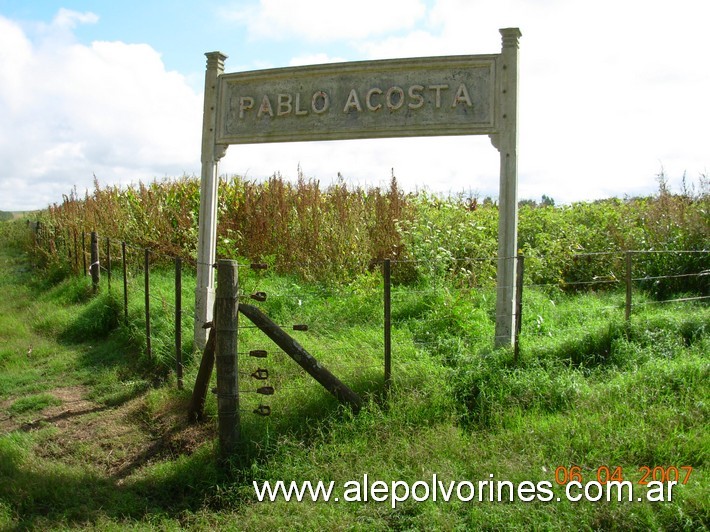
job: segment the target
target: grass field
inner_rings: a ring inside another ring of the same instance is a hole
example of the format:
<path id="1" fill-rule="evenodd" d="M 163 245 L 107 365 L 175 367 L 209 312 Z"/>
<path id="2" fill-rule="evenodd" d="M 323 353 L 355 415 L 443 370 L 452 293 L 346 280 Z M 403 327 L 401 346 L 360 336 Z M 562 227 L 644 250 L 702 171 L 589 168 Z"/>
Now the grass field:
<path id="1" fill-rule="evenodd" d="M 122 304 L 117 292 L 93 294 L 88 279 L 34 267 L 20 242 L 26 237 L 21 224 L 3 224 L 0 256 L 0 529 L 276 529 L 609 530 L 702 530 L 710 527 L 710 480 L 706 464 L 710 450 L 710 307 L 691 302 L 658 305 L 642 293 L 635 295 L 638 307 L 626 326 L 619 292 L 571 294 L 540 288 L 526 291 L 520 362 L 515 363 L 509 350 L 492 350 L 494 298 L 490 291 L 455 288 L 446 283 L 395 287 L 393 294 L 394 383 L 390 399 L 383 398 L 380 279 L 365 273 L 346 286 L 309 283 L 278 273 L 244 274 L 243 290 L 259 289 L 271 294 L 263 308 L 279 323 L 309 323 L 309 333 L 299 333 L 298 341 L 366 399 L 366 407 L 355 417 L 302 374 L 288 358 L 275 352 L 265 361 L 244 357 L 242 449 L 225 471 L 216 466 L 216 402 L 211 393 L 207 403 L 208 423 L 187 425 L 187 407 L 198 358 L 186 349 L 186 390 L 177 390 L 171 367 L 171 308 L 167 302 L 173 283 L 170 271 L 153 273 L 155 358 L 147 361 L 143 353 L 142 294 L 133 280 L 128 324 L 122 322 Z M 370 481 L 430 482 L 434 473 L 442 482 L 494 480 L 550 482 L 555 496 L 551 501 L 477 502 L 445 501 L 345 502 L 345 483 L 368 475 Z M 606 467 L 633 482 L 634 502 L 568 502 L 555 473 L 577 471 L 586 483 Z M 258 502 L 252 481 L 335 481 L 340 502 Z M 643 467 L 693 468 L 688 481 L 674 489 L 672 502 L 641 502 Z M 247 375 L 266 364 L 277 394 L 263 400 Z M 263 338 L 252 328 L 240 331 L 240 352 L 266 347 Z M 255 417 L 250 411 L 265 400 L 274 410 L 270 418 Z M 192 277 L 186 276 L 185 301 L 190 302 Z"/>

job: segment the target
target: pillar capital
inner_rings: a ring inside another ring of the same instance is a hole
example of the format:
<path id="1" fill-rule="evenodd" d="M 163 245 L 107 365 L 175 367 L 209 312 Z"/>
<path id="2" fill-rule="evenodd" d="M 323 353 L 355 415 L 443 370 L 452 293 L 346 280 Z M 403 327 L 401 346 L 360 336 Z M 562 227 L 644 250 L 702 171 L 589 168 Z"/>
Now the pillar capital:
<path id="1" fill-rule="evenodd" d="M 228 56 L 218 51 L 214 51 L 212 52 L 204 53 L 207 58 L 207 70 L 216 70 L 220 72 L 224 72 L 224 63 Z"/>
<path id="2" fill-rule="evenodd" d="M 519 48 L 519 39 L 522 34 L 519 28 L 504 28 L 499 30 L 502 37 L 502 48 Z"/>

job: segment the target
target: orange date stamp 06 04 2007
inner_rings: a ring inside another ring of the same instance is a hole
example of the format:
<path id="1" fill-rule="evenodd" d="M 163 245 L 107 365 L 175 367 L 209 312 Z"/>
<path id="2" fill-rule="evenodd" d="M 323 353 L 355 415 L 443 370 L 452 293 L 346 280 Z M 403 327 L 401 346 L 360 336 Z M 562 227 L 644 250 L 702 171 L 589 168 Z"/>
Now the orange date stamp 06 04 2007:
<path id="1" fill-rule="evenodd" d="M 594 480 L 601 484 L 606 484 L 609 482 L 621 482 L 625 481 L 623 468 L 620 466 L 615 467 L 599 466 L 592 474 L 596 473 L 594 478 L 584 478 L 583 472 L 581 466 L 573 465 L 569 467 L 563 466 L 558 466 L 555 470 L 554 479 L 557 484 L 564 485 L 570 482 L 577 482 L 582 483 L 586 480 Z M 687 484 L 693 470 L 693 466 L 682 466 L 678 467 L 674 466 L 657 466 L 653 467 L 645 466 L 640 466 L 636 471 L 640 474 L 636 482 L 638 485 L 648 485 L 650 481 L 666 483 L 671 482 L 682 484 Z"/>

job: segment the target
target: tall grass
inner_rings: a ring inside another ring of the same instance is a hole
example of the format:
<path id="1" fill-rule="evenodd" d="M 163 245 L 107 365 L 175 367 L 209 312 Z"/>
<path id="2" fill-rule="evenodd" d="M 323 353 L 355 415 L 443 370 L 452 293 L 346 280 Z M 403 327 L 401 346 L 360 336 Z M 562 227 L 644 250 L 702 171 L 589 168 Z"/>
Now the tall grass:
<path id="1" fill-rule="evenodd" d="M 309 279 L 343 278 L 365 271 L 373 259 L 399 257 L 400 239 L 394 227 L 395 221 L 407 215 L 405 197 L 393 176 L 389 189 L 349 187 L 341 181 L 323 189 L 317 180 L 307 180 L 300 174 L 295 184 L 275 175 L 263 183 L 236 178 L 221 179 L 218 209 L 218 254 L 223 258 L 247 257 L 252 260 L 269 261 L 281 272 L 296 272 Z M 80 198 L 74 190 L 61 203 L 51 206 L 47 213 L 47 223 L 62 235 L 93 231 L 168 255 L 194 256 L 197 242 L 197 218 L 199 210 L 199 183 L 197 179 L 184 177 L 178 180 L 127 187 L 101 187 L 97 180 L 92 193 Z"/>
<path id="2" fill-rule="evenodd" d="M 497 252 L 497 206 L 491 201 L 478 202 L 476 198 L 435 196 L 427 193 L 404 194 L 393 175 L 388 189 L 351 187 L 341 180 L 327 187 L 299 173 L 295 183 L 276 175 L 261 183 L 237 177 L 220 180 L 217 253 L 220 257 L 269 262 L 279 273 L 294 273 L 307 280 L 350 282 L 353 277 L 372 269 L 379 259 L 409 259 L 409 268 L 400 267 L 396 281 L 410 283 L 442 277 L 469 286 L 489 286 L 495 277 L 495 260 L 471 262 L 469 258 L 494 258 Z M 519 249 L 527 257 L 526 270 L 528 284 L 562 284 L 576 291 L 591 281 L 624 279 L 624 250 L 670 251 L 710 249 L 710 190 L 706 176 L 701 176 L 697 186 L 685 186 L 681 193 L 672 194 L 661 174 L 658 193 L 652 197 L 619 199 L 555 206 L 549 200 L 540 205 L 530 201 L 521 202 L 519 221 Z M 75 189 L 42 215 L 51 233 L 71 241 L 75 234 L 91 231 L 155 250 L 157 255 L 177 255 L 194 259 L 197 240 L 197 215 L 199 208 L 199 181 L 194 178 L 183 178 L 126 187 L 101 187 L 96 180 L 94 190 L 80 197 Z M 708 268 L 707 254 L 649 253 L 634 255 L 634 278 L 643 278 L 698 273 Z M 684 291 L 708 292 L 708 276 L 645 280 L 641 284 L 661 298 Z"/>
<path id="3" fill-rule="evenodd" d="M 104 282 L 96 296 L 85 277 L 33 281 L 21 248 L 0 246 L 0 288 L 9 296 L 1 299 L 0 392 L 16 416 L 36 416 L 53 401 L 46 395 L 56 386 L 80 385 L 88 388 L 88 398 L 110 408 L 134 399 L 139 408 L 126 412 L 126 422 L 141 427 L 142 450 L 162 446 L 160 454 L 146 454 L 134 469 L 120 479 L 106 472 L 102 460 L 121 451 L 122 439 L 90 439 L 58 445 L 65 433 L 53 426 L 0 434 L 0 529 L 264 529 L 600 529 L 652 529 L 695 530 L 710 526 L 707 502 L 708 366 L 710 310 L 701 303 L 638 306 L 625 327 L 618 293 L 575 293 L 547 287 L 526 288 L 521 354 L 517 363 L 509 351 L 490 348 L 494 319 L 494 290 L 460 282 L 465 273 L 406 262 L 395 264 L 418 281 L 393 287 L 394 384 L 388 401 L 382 395 L 381 278 L 377 273 L 362 273 L 347 284 L 305 281 L 299 273 L 251 272 L 239 277 L 245 291 L 260 288 L 270 295 L 262 307 L 279 323 L 306 322 L 311 328 L 297 340 L 366 399 L 365 408 L 354 417 L 302 374 L 287 356 L 274 352 L 264 361 L 240 355 L 243 444 L 228 476 L 215 468 L 213 420 L 190 452 L 170 446 L 184 416 L 190 389 L 177 391 L 168 369 L 172 363 L 172 271 L 157 266 L 152 274 L 155 359 L 151 363 L 142 352 L 143 311 L 140 275 L 131 280 L 128 324 Z M 556 467 L 579 464 L 588 479 L 599 466 L 623 466 L 625 476 L 636 483 L 638 466 L 693 466 L 692 482 L 676 490 L 673 503 L 442 503 L 408 501 L 393 509 L 388 503 L 257 503 L 252 481 L 331 480 L 341 483 L 368 474 L 372 480 L 429 480 L 434 472 L 444 481 L 497 479 L 551 481 Z M 265 420 L 250 413 L 261 400 L 247 375 L 264 363 L 278 392 L 268 399 L 273 415 Z M 240 351 L 265 347 L 264 338 L 253 328 L 239 332 Z M 197 364 L 187 364 L 185 383 L 193 383 Z M 210 393 L 206 410 L 216 414 L 216 398 Z M 453 249 L 463 245 L 453 239 L 441 242 Z M 436 210 L 458 216 L 454 207 Z M 186 294 L 195 282 L 187 275 Z M 97 324 L 86 318 L 98 314 Z"/>

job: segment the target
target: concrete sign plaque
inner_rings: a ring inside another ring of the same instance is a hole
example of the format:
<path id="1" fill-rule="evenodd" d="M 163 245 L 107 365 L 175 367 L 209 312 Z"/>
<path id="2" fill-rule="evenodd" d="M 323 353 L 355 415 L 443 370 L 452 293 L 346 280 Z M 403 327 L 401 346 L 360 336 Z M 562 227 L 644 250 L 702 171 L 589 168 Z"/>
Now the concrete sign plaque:
<path id="1" fill-rule="evenodd" d="M 224 74 L 224 60 L 228 57 L 219 52 L 207 53 L 202 142 L 202 169 L 197 262 L 195 342 L 202 349 L 206 341 L 205 323 L 211 321 L 214 298 L 214 272 L 211 266 L 216 261 L 216 235 L 218 164 L 230 144 L 395 137 L 487 134 L 500 154 L 498 252 L 495 345 L 510 345 L 514 342 L 517 239 L 517 133 L 518 43 L 521 32 L 516 28 L 501 29 L 502 49 L 500 54 L 403 59 L 319 65 Z"/>
<path id="2" fill-rule="evenodd" d="M 347 63 L 277 69 L 222 75 L 219 80 L 218 95 L 219 106 L 223 111 L 217 117 L 217 144 L 228 144 L 416 136 L 485 134 L 495 132 L 495 56 L 458 56 L 446 57 Z"/>

